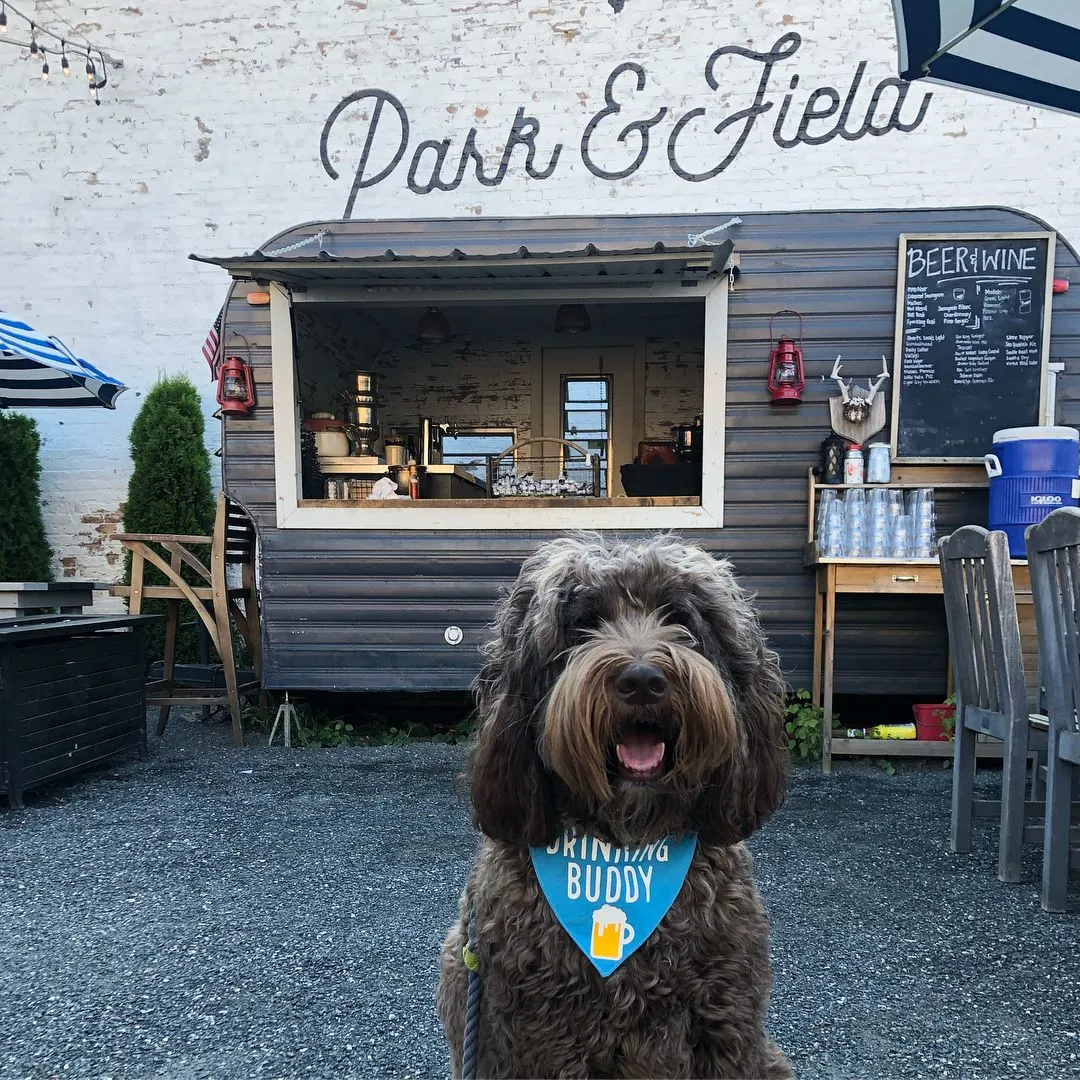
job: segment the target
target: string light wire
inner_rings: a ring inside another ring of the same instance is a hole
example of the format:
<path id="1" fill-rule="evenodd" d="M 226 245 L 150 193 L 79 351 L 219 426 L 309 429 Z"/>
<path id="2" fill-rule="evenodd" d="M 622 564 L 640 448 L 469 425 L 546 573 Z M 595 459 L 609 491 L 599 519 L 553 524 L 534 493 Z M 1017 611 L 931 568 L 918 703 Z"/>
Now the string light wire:
<path id="1" fill-rule="evenodd" d="M 67 53 L 69 39 L 41 26 L 7 0 L 0 0 L 0 43 L 29 51 L 30 57 L 36 59 L 40 57 L 42 62 L 41 81 L 48 81 L 50 70 L 48 59 L 49 55 L 60 58 L 62 71 L 65 76 L 70 75 L 70 65 Z M 107 85 L 107 59 L 105 53 L 82 35 L 69 23 L 61 18 L 67 27 L 84 41 L 86 52 L 86 72 L 90 93 L 96 104 L 101 105 L 99 91 Z M 29 42 L 7 36 L 9 13 L 26 23 L 29 33 Z M 117 67 L 122 66 L 122 61 L 109 56 L 108 61 Z M 57 46 L 43 43 L 42 38 L 57 42 Z M 56 14 L 50 4 L 44 5 Z"/>

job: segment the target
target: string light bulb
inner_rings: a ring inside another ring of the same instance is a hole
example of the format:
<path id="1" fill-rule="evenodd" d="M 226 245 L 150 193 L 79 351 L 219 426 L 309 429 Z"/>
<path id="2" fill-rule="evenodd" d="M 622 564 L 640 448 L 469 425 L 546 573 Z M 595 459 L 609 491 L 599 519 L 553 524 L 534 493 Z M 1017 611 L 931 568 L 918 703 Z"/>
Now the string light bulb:
<path id="1" fill-rule="evenodd" d="M 6 34 L 8 21 L 6 9 L 6 5 L 0 4 L 0 34 Z"/>
<path id="2" fill-rule="evenodd" d="M 31 57 L 36 58 L 39 52 L 35 34 L 35 27 L 33 23 L 30 23 L 30 29 L 31 39 L 29 49 Z"/>
<path id="3" fill-rule="evenodd" d="M 66 53 L 66 42 L 62 41 L 61 44 L 61 69 L 64 77 L 69 77 L 71 73 L 70 65 Z"/>
<path id="4" fill-rule="evenodd" d="M 48 82 L 50 70 L 47 58 L 47 54 L 43 51 L 43 60 L 41 72 L 41 78 L 43 82 Z"/>
<path id="5" fill-rule="evenodd" d="M 89 47 L 87 49 L 86 58 L 86 65 L 85 69 L 88 83 L 93 83 L 95 80 L 95 71 Z"/>

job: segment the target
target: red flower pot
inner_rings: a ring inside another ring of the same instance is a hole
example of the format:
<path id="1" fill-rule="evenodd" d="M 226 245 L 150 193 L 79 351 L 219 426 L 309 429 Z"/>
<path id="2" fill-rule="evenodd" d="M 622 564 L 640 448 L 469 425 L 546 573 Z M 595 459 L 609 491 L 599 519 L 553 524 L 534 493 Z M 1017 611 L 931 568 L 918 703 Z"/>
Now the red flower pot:
<path id="1" fill-rule="evenodd" d="M 955 705 L 936 704 L 916 704 L 912 705 L 915 721 L 918 740 L 935 741 L 949 741 L 950 736 L 945 733 L 943 723 L 946 718 L 955 717 Z"/>

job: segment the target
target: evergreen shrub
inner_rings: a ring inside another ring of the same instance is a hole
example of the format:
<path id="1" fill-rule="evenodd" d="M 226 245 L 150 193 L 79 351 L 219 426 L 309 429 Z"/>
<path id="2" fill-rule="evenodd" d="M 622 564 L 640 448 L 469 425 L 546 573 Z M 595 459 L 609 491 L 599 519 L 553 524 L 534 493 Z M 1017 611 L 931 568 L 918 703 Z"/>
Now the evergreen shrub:
<path id="1" fill-rule="evenodd" d="M 47 541 L 40 505 L 40 439 L 35 421 L 28 417 L 0 409 L 0 581 L 52 581 L 51 549 Z"/>
<path id="2" fill-rule="evenodd" d="M 131 533 L 162 533 L 209 536 L 214 526 L 215 503 L 210 476 L 210 463 L 204 440 L 205 426 L 199 392 L 185 375 L 162 377 L 150 391 L 133 423 L 129 438 L 133 466 L 124 513 L 124 531 Z M 181 605 L 181 626 L 177 641 L 177 663 L 190 663 L 198 660 L 197 616 L 189 604 Z M 164 621 L 150 627 L 147 637 L 148 659 L 160 659 L 164 649 Z M 166 613 L 167 600 L 147 600 L 142 607 L 145 614 Z M 144 584 L 162 584 L 166 581 L 161 573 L 147 564 L 144 576 Z M 201 581 L 195 572 L 185 568 L 184 577 L 193 583 Z M 130 585 L 130 555 L 127 560 L 125 580 Z M 199 553 L 208 565 L 209 549 Z"/>

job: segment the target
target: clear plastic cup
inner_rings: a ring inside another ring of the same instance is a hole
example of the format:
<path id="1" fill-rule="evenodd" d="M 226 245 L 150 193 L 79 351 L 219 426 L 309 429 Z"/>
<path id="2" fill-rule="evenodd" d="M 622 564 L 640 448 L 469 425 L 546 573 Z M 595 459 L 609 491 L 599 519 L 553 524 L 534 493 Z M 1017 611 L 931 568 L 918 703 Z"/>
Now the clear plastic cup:
<path id="1" fill-rule="evenodd" d="M 835 502 L 838 494 L 833 490 L 823 490 L 818 493 L 818 503 L 816 512 L 815 535 L 819 546 L 823 543 L 825 518 L 829 505 Z"/>
<path id="2" fill-rule="evenodd" d="M 889 557 L 900 559 L 911 557 L 912 519 L 907 515 L 900 515 L 893 519 L 890 537 Z"/>
<path id="3" fill-rule="evenodd" d="M 827 509 L 823 526 L 823 540 L 821 546 L 821 554 L 827 558 L 842 558 L 845 553 L 845 514 L 843 501 L 835 500 L 830 503 Z"/>
<path id="4" fill-rule="evenodd" d="M 867 523 L 867 492 L 861 488 L 847 491 L 845 498 L 845 511 L 848 529 L 855 529 L 859 531 L 865 531 Z"/>
<path id="5" fill-rule="evenodd" d="M 888 555 L 889 549 L 889 532 L 887 526 L 880 529 L 872 529 L 869 538 L 867 545 L 867 554 L 871 557 L 880 558 L 884 558 Z"/>

